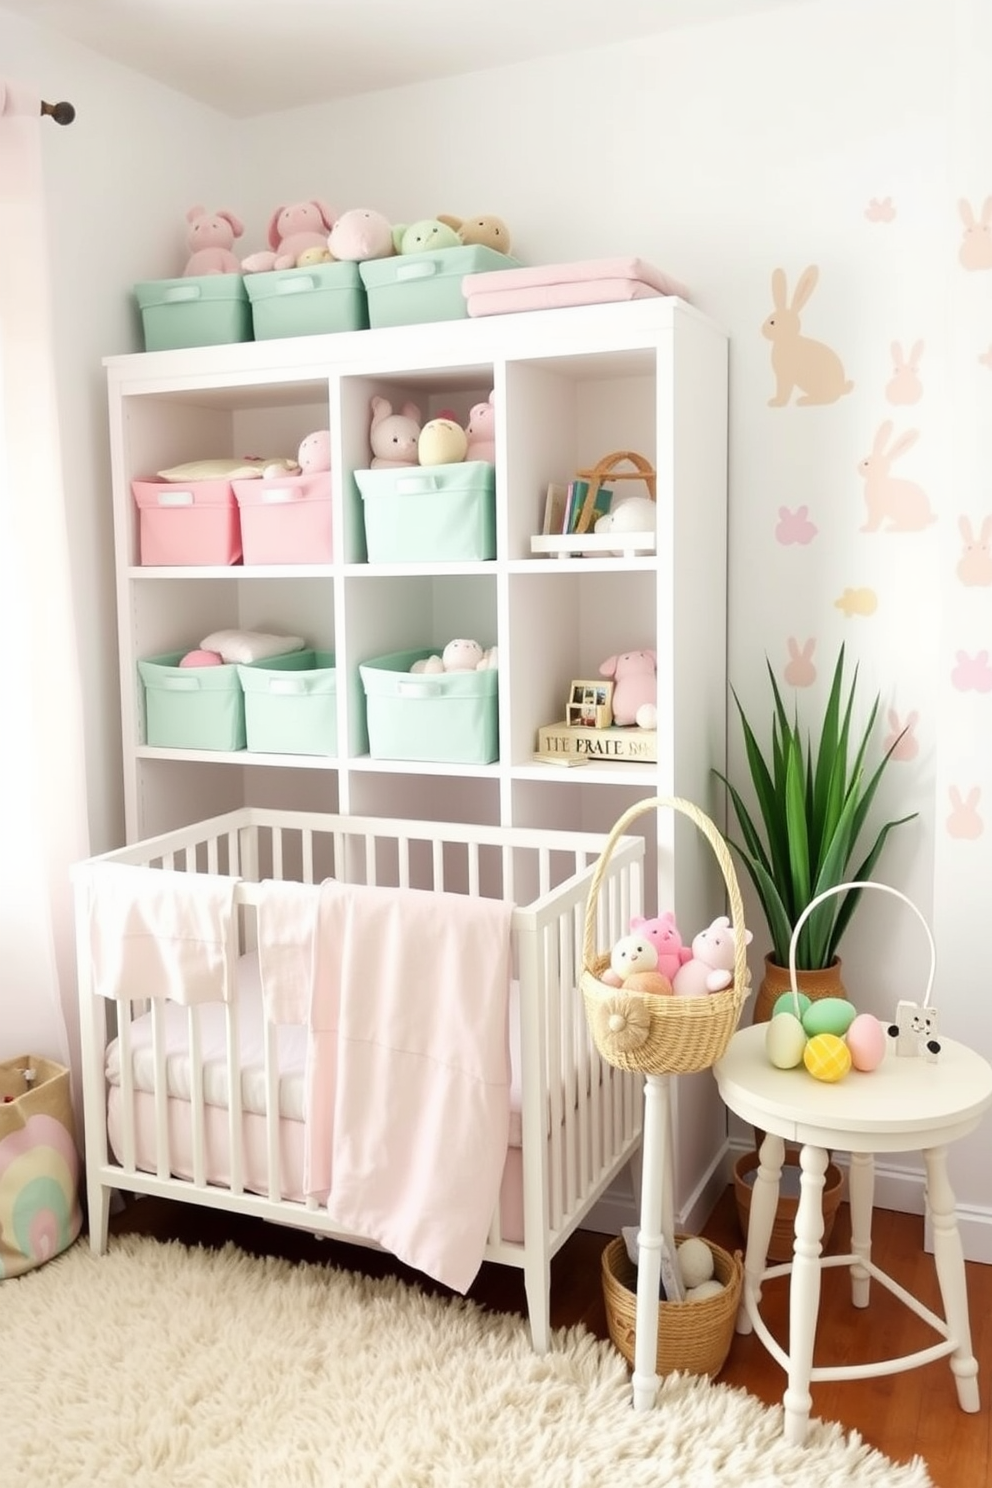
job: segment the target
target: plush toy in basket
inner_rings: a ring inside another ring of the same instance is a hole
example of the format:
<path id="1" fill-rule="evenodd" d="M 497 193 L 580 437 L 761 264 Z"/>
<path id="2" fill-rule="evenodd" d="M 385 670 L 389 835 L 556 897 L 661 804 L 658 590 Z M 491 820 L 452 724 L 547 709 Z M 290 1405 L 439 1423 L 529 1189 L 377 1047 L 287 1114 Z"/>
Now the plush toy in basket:
<path id="1" fill-rule="evenodd" d="M 744 927 L 742 896 L 727 844 L 711 819 L 690 802 L 676 798 L 655 797 L 634 804 L 616 822 L 595 869 L 586 906 L 581 986 L 587 1018 L 597 1049 L 606 1061 L 617 1068 L 652 1075 L 695 1072 L 709 1067 L 722 1056 L 736 1028 L 751 984 L 745 954 L 752 933 Z M 629 963 L 636 980 L 628 985 L 614 961 L 614 951 L 596 952 L 595 937 L 600 886 L 615 843 L 641 814 L 667 807 L 687 816 L 702 831 L 713 850 L 724 877 L 731 915 L 721 916 L 695 938 L 689 959 L 678 956 L 674 976 L 653 987 L 640 980 L 647 972 L 657 976 L 658 951 L 641 925 L 633 933 L 641 954 L 616 958 L 623 970 Z"/>

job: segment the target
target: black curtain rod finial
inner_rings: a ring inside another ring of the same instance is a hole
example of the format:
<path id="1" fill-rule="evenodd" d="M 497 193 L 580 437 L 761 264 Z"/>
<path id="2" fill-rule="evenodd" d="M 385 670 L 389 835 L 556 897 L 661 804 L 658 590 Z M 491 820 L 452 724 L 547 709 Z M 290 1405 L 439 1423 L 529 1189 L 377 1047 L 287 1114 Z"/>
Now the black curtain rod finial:
<path id="1" fill-rule="evenodd" d="M 64 101 L 53 104 L 42 101 L 40 111 L 42 116 L 48 116 L 54 119 L 59 125 L 69 125 L 75 118 L 76 111 L 71 103 Z"/>

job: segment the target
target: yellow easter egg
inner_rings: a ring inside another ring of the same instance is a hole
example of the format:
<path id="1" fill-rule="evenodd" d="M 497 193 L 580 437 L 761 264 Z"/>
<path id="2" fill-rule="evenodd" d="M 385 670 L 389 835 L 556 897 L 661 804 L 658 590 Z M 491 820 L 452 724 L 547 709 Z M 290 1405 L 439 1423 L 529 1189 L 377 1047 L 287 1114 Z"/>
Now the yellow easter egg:
<path id="1" fill-rule="evenodd" d="M 782 1011 L 767 1023 L 765 1037 L 766 1054 L 771 1064 L 780 1069 L 790 1069 L 798 1067 L 802 1063 L 807 1037 L 801 1022 L 793 1013 Z"/>
<path id="2" fill-rule="evenodd" d="M 852 1063 L 851 1053 L 843 1039 L 831 1033 L 822 1033 L 810 1038 L 805 1047 L 803 1054 L 803 1060 L 808 1071 L 815 1078 L 826 1083 L 833 1083 L 839 1081 L 850 1071 Z"/>

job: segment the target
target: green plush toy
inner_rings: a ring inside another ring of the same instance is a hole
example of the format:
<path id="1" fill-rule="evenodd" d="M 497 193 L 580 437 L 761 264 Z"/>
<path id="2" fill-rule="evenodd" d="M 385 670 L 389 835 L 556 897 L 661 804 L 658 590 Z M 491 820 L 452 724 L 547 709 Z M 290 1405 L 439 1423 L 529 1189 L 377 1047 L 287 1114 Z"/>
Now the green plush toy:
<path id="1" fill-rule="evenodd" d="M 441 249 L 462 247 L 462 243 L 456 231 L 437 219 L 424 219 L 409 225 L 400 224 L 393 227 L 393 243 L 398 254 L 410 254 Z"/>

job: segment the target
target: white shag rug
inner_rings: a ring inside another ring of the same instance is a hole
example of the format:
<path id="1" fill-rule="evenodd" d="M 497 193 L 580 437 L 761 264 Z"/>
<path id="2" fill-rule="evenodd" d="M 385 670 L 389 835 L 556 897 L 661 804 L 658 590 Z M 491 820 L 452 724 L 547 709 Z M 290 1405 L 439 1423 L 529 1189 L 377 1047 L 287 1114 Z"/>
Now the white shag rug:
<path id="1" fill-rule="evenodd" d="M 770 1410 L 744 1392 L 687 1376 L 667 1378 L 652 1412 L 633 1412 L 627 1367 L 613 1348 L 582 1329 L 560 1330 L 548 1357 L 534 1356 L 521 1318 L 489 1314 L 472 1303 L 431 1297 L 394 1279 L 373 1280 L 329 1267 L 250 1257 L 231 1245 L 215 1252 L 132 1236 L 112 1240 L 109 1255 L 94 1259 L 85 1240 L 38 1270 L 0 1284 L 0 1338 L 3 1344 L 0 1472 L 3 1488 L 264 1488 L 601 1488 L 933 1488 L 922 1460 L 899 1467 L 835 1425 L 815 1423 L 802 1449 L 783 1444 L 781 1409 Z"/>

